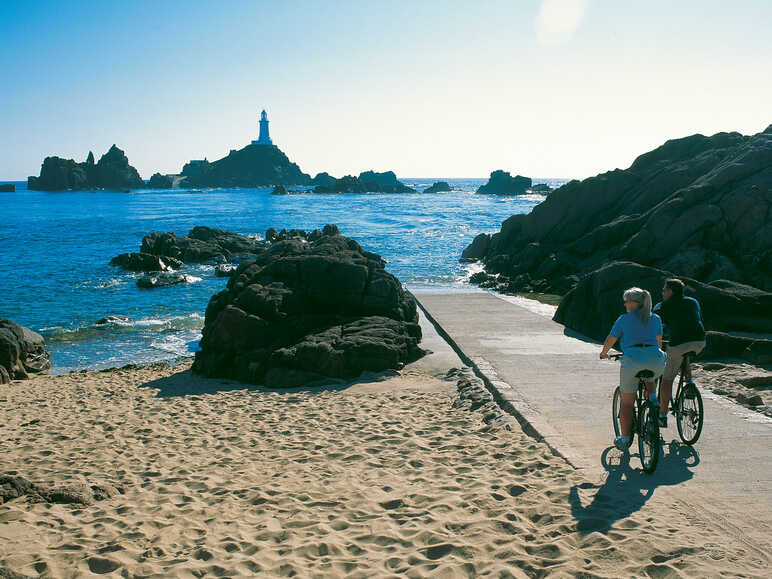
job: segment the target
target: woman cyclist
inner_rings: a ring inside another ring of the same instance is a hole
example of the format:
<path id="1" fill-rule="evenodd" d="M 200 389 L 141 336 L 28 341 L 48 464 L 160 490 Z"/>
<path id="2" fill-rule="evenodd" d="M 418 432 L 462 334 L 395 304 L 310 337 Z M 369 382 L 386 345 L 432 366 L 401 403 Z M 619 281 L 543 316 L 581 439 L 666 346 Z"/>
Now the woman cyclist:
<path id="1" fill-rule="evenodd" d="M 655 314 L 651 314 L 652 302 L 650 293 L 643 289 L 634 287 L 625 291 L 623 295 L 626 312 L 617 319 L 604 343 L 600 356 L 601 359 L 609 358 L 608 352 L 619 339 L 623 355 L 620 370 L 620 381 L 621 403 L 619 419 L 621 434 L 613 443 L 621 450 L 626 450 L 629 442 L 631 428 L 633 407 L 635 400 L 638 382 L 637 373 L 643 370 L 649 370 L 654 373 L 654 379 L 663 374 L 667 356 L 661 349 L 662 343 L 662 320 Z M 647 394 L 654 404 L 658 405 L 653 381 L 647 383 Z"/>

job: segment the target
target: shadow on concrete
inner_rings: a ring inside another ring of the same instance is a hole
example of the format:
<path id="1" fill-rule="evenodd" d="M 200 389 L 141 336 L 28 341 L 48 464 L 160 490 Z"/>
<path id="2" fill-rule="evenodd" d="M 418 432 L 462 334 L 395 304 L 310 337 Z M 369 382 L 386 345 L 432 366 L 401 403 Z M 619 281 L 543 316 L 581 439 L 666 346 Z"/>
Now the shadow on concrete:
<path id="1" fill-rule="evenodd" d="M 630 516 L 642 508 L 653 495 L 656 487 L 675 485 L 693 478 L 692 468 L 696 467 L 700 461 L 698 452 L 692 447 L 673 441 L 664 446 L 657 469 L 653 474 L 649 475 L 630 465 L 631 456 L 630 452 L 620 452 L 614 447 L 605 448 L 601 456 L 601 463 L 608 474 L 603 485 L 594 485 L 587 483 L 572 486 L 570 493 L 570 500 L 572 515 L 577 521 L 577 530 L 582 533 L 600 532 L 606 534 L 614 523 Z M 591 502 L 586 506 L 582 505 L 579 495 L 579 489 L 598 488 Z"/>
<path id="2" fill-rule="evenodd" d="M 270 389 L 260 385 L 255 385 L 222 378 L 207 378 L 194 373 L 188 369 L 163 378 L 150 381 L 140 385 L 138 387 L 158 389 L 157 397 L 164 398 L 194 395 L 217 394 L 215 393 L 237 390 L 246 390 L 260 392 L 270 392 L 282 394 L 305 392 L 340 391 L 361 383 L 366 383 L 382 381 L 399 375 L 397 371 L 365 372 L 357 378 L 349 381 L 330 379 L 324 382 L 292 388 Z"/>
<path id="3" fill-rule="evenodd" d="M 568 337 L 572 338 L 588 343 L 596 345 L 601 345 L 602 341 L 595 340 L 578 332 L 567 327 L 564 327 L 563 334 Z"/>

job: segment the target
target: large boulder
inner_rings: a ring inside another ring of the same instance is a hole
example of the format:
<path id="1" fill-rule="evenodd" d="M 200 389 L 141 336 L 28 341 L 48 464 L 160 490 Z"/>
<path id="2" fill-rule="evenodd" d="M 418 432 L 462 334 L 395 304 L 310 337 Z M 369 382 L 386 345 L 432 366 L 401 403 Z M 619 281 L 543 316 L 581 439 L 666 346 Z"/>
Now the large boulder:
<path id="1" fill-rule="evenodd" d="M 481 193 L 503 195 L 518 195 L 526 193 L 531 187 L 533 179 L 519 175 L 512 177 L 510 173 L 502 170 L 496 170 L 491 173 L 488 182 L 477 189 L 477 193 Z"/>
<path id="2" fill-rule="evenodd" d="M 315 193 L 414 193 L 415 190 L 406 186 L 396 179 L 396 175 L 391 171 L 383 173 L 376 173 L 372 171 L 362 172 L 359 177 L 348 175 L 336 180 L 331 184 L 324 184 L 316 186 L 314 190 Z"/>
<path id="3" fill-rule="evenodd" d="M 51 368 L 51 358 L 49 353 L 45 348 L 45 342 L 42 336 L 9 320 L 0 319 L 0 382 L 9 379 L 28 379 L 30 374 L 47 374 Z"/>
<path id="4" fill-rule="evenodd" d="M 615 319 L 624 312 L 622 294 L 628 288 L 636 286 L 650 291 L 655 302 L 661 300 L 661 292 L 665 279 L 674 275 L 670 272 L 629 262 L 613 262 L 582 278 L 573 289 L 565 295 L 554 316 L 554 320 L 599 341 L 606 337 Z M 766 333 L 772 328 L 772 294 L 751 287 L 722 280 L 711 284 L 705 284 L 693 279 L 681 278 L 686 283 L 686 294 L 700 301 L 705 329 L 714 331 L 716 343 L 712 355 L 730 355 L 726 352 L 743 352 L 757 339 L 751 339 L 743 345 L 719 344 L 718 333 L 737 332 Z M 761 352 L 763 345 L 756 345 L 757 352 Z"/>
<path id="5" fill-rule="evenodd" d="M 171 271 L 175 269 L 179 269 L 183 264 L 180 260 L 167 256 L 161 257 L 147 253 L 126 253 L 118 255 L 110 261 L 110 265 L 118 266 L 131 271 L 146 272 L 150 272 Z"/>
<path id="6" fill-rule="evenodd" d="M 376 371 L 398 368 L 423 354 L 418 346 L 421 336 L 415 303 L 396 278 L 385 270 L 385 262 L 376 254 L 366 251 L 353 240 L 340 235 L 335 225 L 302 236 L 272 235 L 273 242 L 249 264 L 243 264 L 232 276 L 225 289 L 212 297 L 207 308 L 200 350 L 196 355 L 194 371 L 212 377 L 226 377 L 278 387 L 312 383 L 325 378 L 350 379 L 367 370 Z"/>
<path id="7" fill-rule="evenodd" d="M 482 260 L 488 273 L 497 274 L 500 288 L 509 291 L 522 291 L 528 286 L 541 286 L 543 291 L 561 293 L 567 279 L 577 279 L 612 261 L 630 261 L 665 270 L 703 282 L 725 279 L 772 291 L 772 131 L 772 127 L 757 135 L 745 136 L 736 133 L 721 133 L 708 137 L 697 135 L 669 141 L 660 147 L 637 158 L 628 169 L 612 171 L 580 181 L 571 181 L 553 192 L 528 215 L 513 215 L 502 223 L 501 230 L 491 237 Z"/>
<path id="8" fill-rule="evenodd" d="M 174 177 L 170 175 L 165 175 L 155 172 L 151 177 L 148 183 L 148 188 L 159 189 L 171 189 L 174 184 Z"/>
<path id="9" fill-rule="evenodd" d="M 424 191 L 424 193 L 448 192 L 452 190 L 451 186 L 447 182 L 443 181 L 439 181 L 428 187 Z"/>

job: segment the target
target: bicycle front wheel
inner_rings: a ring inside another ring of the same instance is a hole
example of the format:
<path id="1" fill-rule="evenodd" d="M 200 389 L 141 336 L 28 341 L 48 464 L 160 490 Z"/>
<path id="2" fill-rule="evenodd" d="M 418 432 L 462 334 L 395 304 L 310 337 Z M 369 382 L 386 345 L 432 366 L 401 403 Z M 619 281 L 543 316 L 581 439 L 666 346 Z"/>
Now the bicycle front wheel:
<path id="1" fill-rule="evenodd" d="M 659 423 L 656 409 L 651 405 L 647 403 L 641 406 L 639 416 L 638 442 L 640 457 L 643 469 L 647 473 L 652 473 L 656 469 L 659 458 L 660 448 Z"/>
<path id="2" fill-rule="evenodd" d="M 704 415 L 703 402 L 700 393 L 696 386 L 685 386 L 679 394 L 676 406 L 676 422 L 679 435 L 682 441 L 686 444 L 691 446 L 696 443 L 700 436 L 703 427 Z"/>

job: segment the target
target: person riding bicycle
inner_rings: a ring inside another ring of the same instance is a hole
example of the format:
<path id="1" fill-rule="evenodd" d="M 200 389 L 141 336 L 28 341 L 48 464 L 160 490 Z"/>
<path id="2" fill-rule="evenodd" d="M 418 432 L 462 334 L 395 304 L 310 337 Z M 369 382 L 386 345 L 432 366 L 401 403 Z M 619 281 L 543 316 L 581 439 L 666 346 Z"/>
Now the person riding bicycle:
<path id="1" fill-rule="evenodd" d="M 663 319 L 669 340 L 667 348 L 667 361 L 660 389 L 660 403 L 659 420 L 662 427 L 667 427 L 667 411 L 672 391 L 672 385 L 681 367 L 683 359 L 685 353 L 692 351 L 698 354 L 706 347 L 706 335 L 702 319 L 700 306 L 697 300 L 691 297 L 684 296 L 684 282 L 679 279 L 671 278 L 665 280 L 663 290 L 663 301 L 659 303 L 652 309 Z M 687 366 L 684 379 L 691 383 L 691 368 Z"/>
<path id="2" fill-rule="evenodd" d="M 620 382 L 621 402 L 619 419 L 621 434 L 614 441 L 615 446 L 621 450 L 626 450 L 630 439 L 633 407 L 635 401 L 638 383 L 637 373 L 643 370 L 650 370 L 654 375 L 654 380 L 663 373 L 667 356 L 661 349 L 662 341 L 662 321 L 658 315 L 652 313 L 652 302 L 650 293 L 643 289 L 634 287 L 625 291 L 623 295 L 624 303 L 627 313 L 620 316 L 613 325 L 600 354 L 600 359 L 609 358 L 609 351 L 619 339 L 623 353 L 620 370 Z M 653 381 L 647 383 L 647 393 L 651 401 L 656 404 L 656 394 Z"/>

